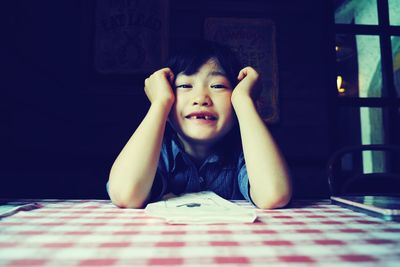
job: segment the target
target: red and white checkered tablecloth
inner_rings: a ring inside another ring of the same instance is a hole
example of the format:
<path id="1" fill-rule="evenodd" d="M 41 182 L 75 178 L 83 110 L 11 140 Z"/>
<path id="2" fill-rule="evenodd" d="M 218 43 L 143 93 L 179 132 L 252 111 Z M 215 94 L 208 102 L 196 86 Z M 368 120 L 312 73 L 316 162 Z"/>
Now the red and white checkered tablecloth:
<path id="1" fill-rule="evenodd" d="M 147 216 L 143 210 L 119 209 L 106 200 L 77 200 L 73 201 L 39 201 L 44 207 L 26 212 L 22 211 L 0 220 L 0 266 L 203 266 L 340 266 L 400 266 L 400 223 L 388 222 L 333 205 L 328 201 L 295 201 L 291 208 L 275 210 L 256 210 L 259 217 L 255 223 L 249 224 L 183 225 L 168 225 L 161 219 Z M 235 202 L 249 208 L 255 208 L 250 204 L 243 201 Z"/>

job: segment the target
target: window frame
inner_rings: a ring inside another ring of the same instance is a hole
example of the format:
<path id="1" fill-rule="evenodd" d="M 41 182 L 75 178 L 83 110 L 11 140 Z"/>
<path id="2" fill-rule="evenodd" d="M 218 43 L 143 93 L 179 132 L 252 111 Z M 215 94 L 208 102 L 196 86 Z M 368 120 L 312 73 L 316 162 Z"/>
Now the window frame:
<path id="1" fill-rule="evenodd" d="M 389 5 L 388 0 L 376 0 L 377 4 L 378 24 L 374 25 L 350 24 L 343 24 L 334 22 L 334 32 L 335 36 L 339 34 L 364 35 L 369 35 L 378 36 L 380 45 L 380 50 L 382 73 L 382 92 L 386 92 L 386 96 L 378 97 L 342 97 L 338 95 L 335 87 L 335 101 L 334 105 L 337 109 L 345 107 L 354 107 L 358 108 L 365 107 L 370 107 L 381 108 L 388 115 L 384 117 L 384 129 L 385 135 L 384 144 L 400 144 L 400 127 L 397 122 L 399 114 L 400 104 L 400 96 L 396 97 L 396 90 L 394 82 L 391 36 L 400 36 L 400 26 L 390 25 L 389 16 Z M 335 57 L 335 65 L 336 63 L 336 55 Z"/>

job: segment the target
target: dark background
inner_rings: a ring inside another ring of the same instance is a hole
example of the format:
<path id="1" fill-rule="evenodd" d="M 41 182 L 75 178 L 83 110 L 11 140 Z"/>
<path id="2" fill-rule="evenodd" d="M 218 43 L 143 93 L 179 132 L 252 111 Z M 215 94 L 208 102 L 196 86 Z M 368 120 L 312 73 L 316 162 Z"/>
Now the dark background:
<path id="1" fill-rule="evenodd" d="M 21 1 L 16 0 L 1 2 L 1 17 L 6 20 L 1 23 L 1 46 L 0 117 L 1 121 L 0 198 L 107 198 L 105 186 L 112 163 L 145 114 L 149 104 L 143 92 L 143 83 L 146 73 L 137 75 L 100 75 L 93 72 L 94 1 L 62 0 Z M 276 23 L 276 41 L 278 65 L 280 121 L 269 127 L 287 159 L 294 179 L 296 198 L 328 196 L 325 170 L 328 157 L 335 148 L 335 131 L 332 102 L 336 84 L 334 71 L 333 6 L 330 1 L 312 0 L 206 0 L 198 1 L 170 0 L 169 47 L 188 38 L 202 37 L 204 17 L 268 18 Z"/>

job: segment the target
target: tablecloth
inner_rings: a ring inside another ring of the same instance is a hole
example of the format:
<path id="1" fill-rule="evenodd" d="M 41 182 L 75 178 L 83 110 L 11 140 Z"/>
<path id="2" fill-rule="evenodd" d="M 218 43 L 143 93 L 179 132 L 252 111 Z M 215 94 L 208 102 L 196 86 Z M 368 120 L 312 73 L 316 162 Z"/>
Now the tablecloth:
<path id="1" fill-rule="evenodd" d="M 331 204 L 327 201 L 296 201 L 288 208 L 273 210 L 256 210 L 258 217 L 255 223 L 200 225 L 171 225 L 159 218 L 151 217 L 145 214 L 143 209 L 126 209 L 116 208 L 109 200 L 35 200 L 43 207 L 29 211 L 22 211 L 0 220 L 0 266 L 268 266 L 400 266 L 400 223 L 384 221 Z M 255 210 L 253 205 L 244 201 L 234 201 L 239 205 Z"/>

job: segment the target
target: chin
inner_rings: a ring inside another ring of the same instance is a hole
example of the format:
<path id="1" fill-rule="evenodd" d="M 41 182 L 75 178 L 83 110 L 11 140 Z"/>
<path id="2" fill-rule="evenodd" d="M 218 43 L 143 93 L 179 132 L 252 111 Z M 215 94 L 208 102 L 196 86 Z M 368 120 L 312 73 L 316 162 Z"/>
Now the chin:
<path id="1" fill-rule="evenodd" d="M 211 143 L 215 143 L 221 139 L 222 138 L 218 136 L 202 135 L 183 135 L 186 140 L 191 143 L 195 144 L 199 144 L 199 145 L 203 144 L 207 144 L 207 145 Z"/>

